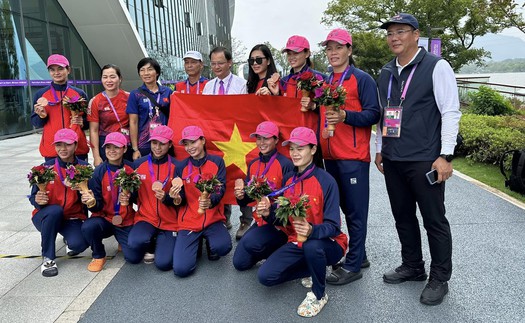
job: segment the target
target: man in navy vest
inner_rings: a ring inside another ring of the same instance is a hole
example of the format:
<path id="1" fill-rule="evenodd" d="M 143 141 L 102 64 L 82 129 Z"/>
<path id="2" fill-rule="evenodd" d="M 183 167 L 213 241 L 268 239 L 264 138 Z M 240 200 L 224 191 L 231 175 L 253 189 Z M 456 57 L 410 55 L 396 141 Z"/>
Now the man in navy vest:
<path id="1" fill-rule="evenodd" d="M 402 265 L 384 274 L 383 279 L 386 283 L 396 284 L 408 281 L 423 281 L 427 280 L 421 247 L 421 235 L 418 220 L 416 216 L 416 204 L 419 208 L 428 237 L 431 259 L 429 279 L 420 297 L 420 302 L 427 305 L 436 305 L 441 303 L 448 290 L 448 283 L 452 270 L 452 240 L 449 223 L 445 215 L 444 197 L 445 193 L 445 181 L 451 177 L 453 171 L 452 160 L 458 132 L 460 117 L 458 91 L 453 70 L 446 61 L 429 53 L 423 48 L 418 47 L 418 40 L 420 35 L 418 22 L 414 16 L 401 12 L 380 26 L 387 31 L 386 37 L 389 48 L 397 56 L 384 66 L 378 79 L 380 102 L 383 112 L 377 127 L 375 164 L 384 175 L 392 211 L 401 245 Z"/>

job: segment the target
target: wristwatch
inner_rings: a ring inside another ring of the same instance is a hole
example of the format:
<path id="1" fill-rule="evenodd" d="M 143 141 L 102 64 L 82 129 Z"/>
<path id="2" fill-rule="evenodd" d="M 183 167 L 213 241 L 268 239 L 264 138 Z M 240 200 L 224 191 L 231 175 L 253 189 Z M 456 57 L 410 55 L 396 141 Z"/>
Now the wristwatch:
<path id="1" fill-rule="evenodd" d="M 140 150 L 137 148 L 132 148 L 133 152 L 137 152 Z"/>
<path id="2" fill-rule="evenodd" d="M 448 162 L 450 162 L 454 159 L 454 155 L 450 154 L 441 154 L 440 157 L 444 159 Z"/>

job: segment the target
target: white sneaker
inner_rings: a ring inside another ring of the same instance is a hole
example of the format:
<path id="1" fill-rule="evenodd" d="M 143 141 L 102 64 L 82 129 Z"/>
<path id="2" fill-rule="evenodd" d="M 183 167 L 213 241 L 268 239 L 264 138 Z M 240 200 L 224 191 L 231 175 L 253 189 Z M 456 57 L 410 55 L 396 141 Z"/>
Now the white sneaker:
<path id="1" fill-rule="evenodd" d="M 66 252 L 67 256 L 70 256 L 71 257 L 79 255 L 80 253 L 73 250 L 69 248 L 67 244 L 66 245 Z"/>
<path id="2" fill-rule="evenodd" d="M 320 312 L 329 299 L 326 293 L 319 301 L 313 292 L 308 292 L 306 297 L 300 305 L 297 310 L 297 314 L 303 317 L 313 317 L 320 313 Z"/>
<path id="3" fill-rule="evenodd" d="M 310 277 L 306 277 L 301 279 L 301 283 L 303 287 L 308 288 L 312 288 L 313 284 L 311 275 Z"/>
<path id="4" fill-rule="evenodd" d="M 153 263 L 155 258 L 155 254 L 151 253 L 147 253 L 147 251 L 144 256 L 143 260 L 145 264 L 151 264 Z"/>
<path id="5" fill-rule="evenodd" d="M 58 274 L 58 269 L 55 261 L 48 258 L 44 258 L 44 260 L 41 266 L 41 274 L 45 277 L 50 277 L 57 276 Z"/>

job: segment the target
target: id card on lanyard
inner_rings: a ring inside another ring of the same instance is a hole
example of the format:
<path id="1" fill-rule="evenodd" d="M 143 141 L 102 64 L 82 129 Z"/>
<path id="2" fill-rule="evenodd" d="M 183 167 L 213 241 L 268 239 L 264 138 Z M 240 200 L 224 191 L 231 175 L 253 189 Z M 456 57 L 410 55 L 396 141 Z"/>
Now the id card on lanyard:
<path id="1" fill-rule="evenodd" d="M 403 87 L 399 105 L 391 105 L 390 102 L 393 76 L 391 73 L 388 87 L 387 100 L 387 105 L 384 110 L 383 123 L 382 136 L 385 137 L 395 138 L 399 138 L 401 134 L 401 129 L 403 109 L 402 105 L 405 98 L 406 98 L 406 94 L 414 73 L 418 65 L 417 63 L 412 69 L 406 82 Z"/>
<path id="2" fill-rule="evenodd" d="M 149 109 L 150 125 L 149 124 L 150 130 L 151 130 L 157 127 L 158 126 L 162 125 L 161 121 L 160 120 L 159 107 L 157 106 L 155 106 L 155 113 L 153 113 L 153 107 L 151 101 L 148 100 L 149 105 Z M 158 103 L 160 100 L 160 93 L 158 93 L 156 101 Z"/>

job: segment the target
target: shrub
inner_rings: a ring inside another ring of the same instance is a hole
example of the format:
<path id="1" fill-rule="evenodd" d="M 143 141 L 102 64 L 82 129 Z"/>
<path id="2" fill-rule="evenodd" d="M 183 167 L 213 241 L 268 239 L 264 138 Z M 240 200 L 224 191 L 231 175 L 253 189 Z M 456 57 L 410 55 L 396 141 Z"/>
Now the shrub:
<path id="1" fill-rule="evenodd" d="M 461 119 L 460 124 L 460 132 L 463 138 L 463 144 L 456 153 L 478 162 L 489 163 L 496 164 L 503 152 L 513 149 L 521 149 L 525 148 L 525 120 L 514 116 L 486 116 L 471 114 L 464 114 Z"/>
<path id="2" fill-rule="evenodd" d="M 487 115 L 491 116 L 502 115 L 509 115 L 514 113 L 514 110 L 509 100 L 504 97 L 499 93 L 495 90 L 487 86 L 480 86 L 477 92 L 469 92 L 468 94 L 470 101 L 470 106 L 468 110 L 471 113 L 481 115 Z"/>

